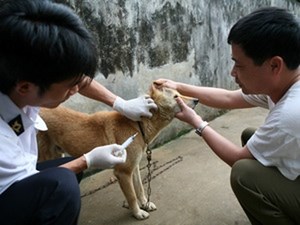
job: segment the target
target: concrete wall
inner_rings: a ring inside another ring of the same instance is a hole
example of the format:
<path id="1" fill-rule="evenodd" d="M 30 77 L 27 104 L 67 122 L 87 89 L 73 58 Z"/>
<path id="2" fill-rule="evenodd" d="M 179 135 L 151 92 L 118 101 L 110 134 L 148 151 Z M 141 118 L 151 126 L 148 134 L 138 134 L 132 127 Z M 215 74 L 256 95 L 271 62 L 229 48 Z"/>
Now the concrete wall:
<path id="1" fill-rule="evenodd" d="M 147 92 L 149 86 L 153 80 L 162 77 L 197 85 L 220 87 L 232 89 L 236 88 L 230 74 L 232 64 L 230 47 L 226 41 L 229 29 L 238 19 L 256 9 L 265 6 L 275 6 L 287 8 L 299 15 L 300 11 L 299 3 L 295 0 L 198 0 L 84 0 L 58 0 L 69 5 L 82 17 L 94 34 L 98 42 L 98 50 L 101 60 L 99 66 L 99 72 L 96 79 L 113 92 L 126 99 L 134 98 Z M 81 111 L 92 112 L 99 110 L 111 110 L 106 106 L 77 95 L 69 100 L 66 105 Z M 191 128 L 175 119 L 156 140 L 155 145 L 160 144 L 173 138 Z M 199 105 L 196 110 L 206 119 L 212 119 L 223 112 Z"/>

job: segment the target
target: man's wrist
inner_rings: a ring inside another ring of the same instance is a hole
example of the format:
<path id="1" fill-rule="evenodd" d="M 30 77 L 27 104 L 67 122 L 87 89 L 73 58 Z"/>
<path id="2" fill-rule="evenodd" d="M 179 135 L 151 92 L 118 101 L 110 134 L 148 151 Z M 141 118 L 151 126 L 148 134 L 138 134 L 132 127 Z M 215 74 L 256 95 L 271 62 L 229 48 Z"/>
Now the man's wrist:
<path id="1" fill-rule="evenodd" d="M 83 154 L 81 158 L 81 159 L 85 165 L 86 167 L 86 169 L 90 167 L 90 161 L 87 155 L 87 153 L 85 154 Z"/>
<path id="2" fill-rule="evenodd" d="M 202 135 L 203 130 L 210 124 L 206 121 L 202 121 L 198 127 L 197 129 L 196 127 L 195 133 L 199 135 L 199 136 L 203 136 Z"/>
<path id="3" fill-rule="evenodd" d="M 122 114 L 123 114 L 124 108 L 124 106 L 125 100 L 120 97 L 117 96 L 113 104 L 113 109 L 121 113 Z"/>

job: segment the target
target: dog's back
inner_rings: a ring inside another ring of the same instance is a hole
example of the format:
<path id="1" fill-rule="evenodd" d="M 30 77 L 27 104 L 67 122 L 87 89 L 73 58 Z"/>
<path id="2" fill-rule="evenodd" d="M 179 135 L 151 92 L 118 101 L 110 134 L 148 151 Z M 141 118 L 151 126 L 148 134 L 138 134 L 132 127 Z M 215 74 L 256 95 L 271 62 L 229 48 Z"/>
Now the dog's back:
<path id="1" fill-rule="evenodd" d="M 76 157 L 80 156 L 96 147 L 114 143 L 121 143 L 134 132 L 135 123 L 131 121 L 117 112 L 113 111 L 104 111 L 91 114 L 81 113 L 65 107 L 60 106 L 54 109 L 41 109 L 40 114 L 47 124 L 48 130 L 44 132 L 42 130 L 38 134 L 38 142 L 39 146 L 40 160 L 50 159 L 47 157 L 59 157 L 62 151 L 66 152 L 70 155 Z M 134 130 L 131 132 L 126 130 Z"/>

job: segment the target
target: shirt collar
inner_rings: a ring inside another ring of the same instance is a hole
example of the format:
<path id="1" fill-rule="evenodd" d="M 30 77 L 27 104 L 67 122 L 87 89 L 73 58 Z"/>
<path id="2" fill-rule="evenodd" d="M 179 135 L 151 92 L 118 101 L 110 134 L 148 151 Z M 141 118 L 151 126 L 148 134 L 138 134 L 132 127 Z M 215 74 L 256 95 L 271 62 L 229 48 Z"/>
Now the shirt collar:
<path id="1" fill-rule="evenodd" d="M 7 123 L 20 115 L 23 123 L 24 129 L 28 128 L 30 126 L 34 125 L 35 128 L 39 130 L 47 130 L 47 127 L 45 123 L 39 115 L 38 116 L 39 111 L 39 107 L 37 107 L 27 106 L 22 109 L 21 109 L 15 105 L 9 97 L 0 92 L 0 115 L 3 120 Z"/>

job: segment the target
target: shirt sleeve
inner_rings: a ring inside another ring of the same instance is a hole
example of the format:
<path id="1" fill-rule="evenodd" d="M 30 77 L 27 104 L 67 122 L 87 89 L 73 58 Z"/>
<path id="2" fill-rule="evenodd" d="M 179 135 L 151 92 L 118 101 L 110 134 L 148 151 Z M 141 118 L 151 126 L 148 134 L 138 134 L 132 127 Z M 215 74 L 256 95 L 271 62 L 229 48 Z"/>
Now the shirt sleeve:
<path id="1" fill-rule="evenodd" d="M 249 103 L 252 105 L 268 109 L 270 108 L 269 105 L 269 101 L 267 96 L 265 95 L 247 95 L 243 93 L 242 92 L 242 97 Z"/>
<path id="2" fill-rule="evenodd" d="M 4 192 L 7 188 L 15 182 L 24 178 L 37 172 L 35 162 L 36 164 L 36 156 L 31 154 L 25 153 L 24 152 L 17 138 L 0 134 L 0 144 L 1 142 L 0 149 L 0 194 Z"/>

